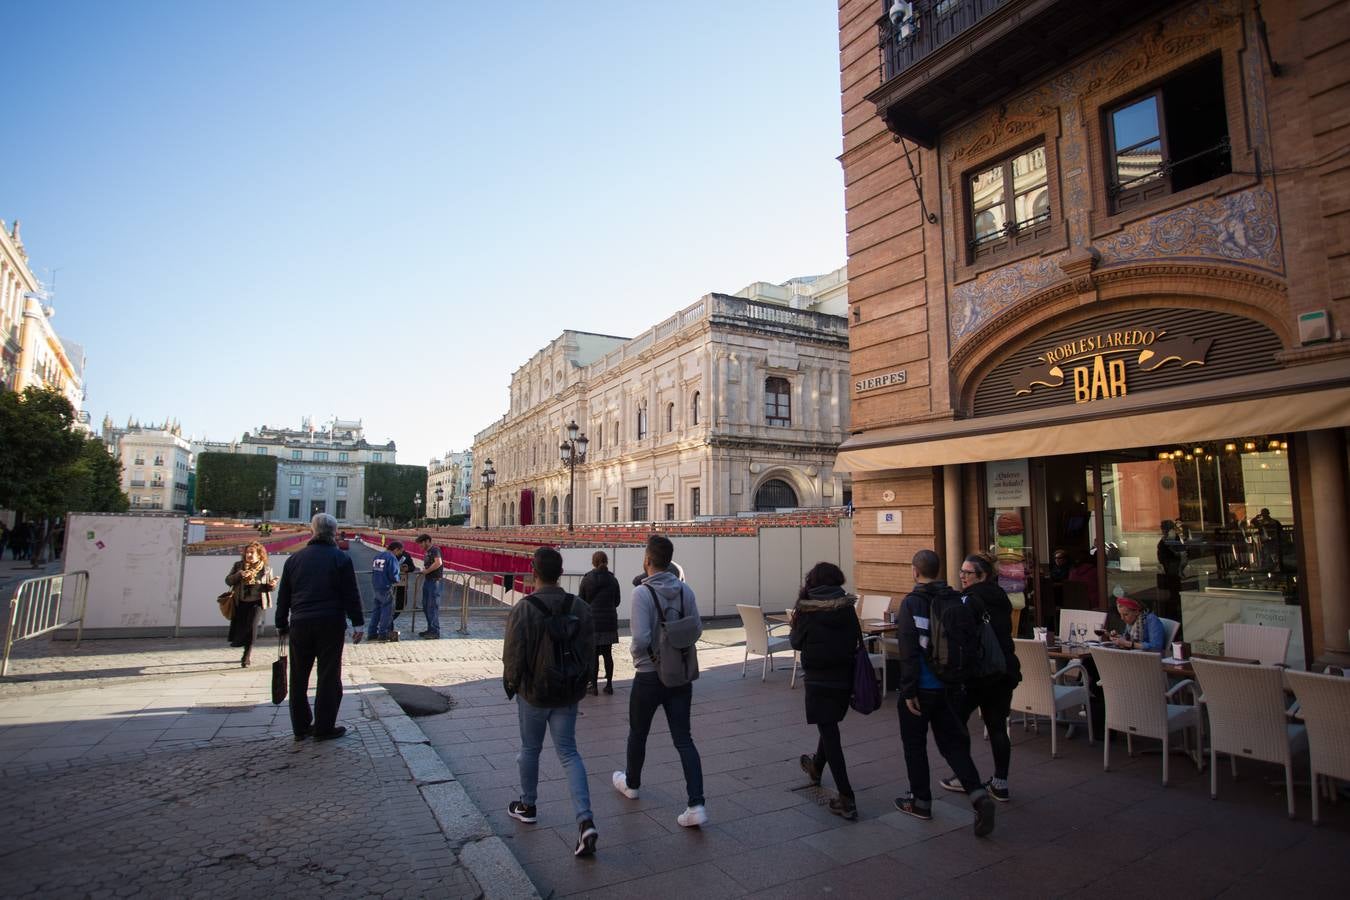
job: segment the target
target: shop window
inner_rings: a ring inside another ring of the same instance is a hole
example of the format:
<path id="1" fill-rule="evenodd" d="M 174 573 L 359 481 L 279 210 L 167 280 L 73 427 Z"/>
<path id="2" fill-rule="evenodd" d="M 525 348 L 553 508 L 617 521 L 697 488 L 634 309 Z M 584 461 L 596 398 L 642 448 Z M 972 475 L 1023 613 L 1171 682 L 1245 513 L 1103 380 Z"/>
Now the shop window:
<path id="1" fill-rule="evenodd" d="M 791 386 L 787 379 L 776 376 L 766 378 L 764 387 L 765 395 L 765 407 L 766 423 L 771 426 L 787 427 L 791 425 Z"/>
<path id="2" fill-rule="evenodd" d="M 648 487 L 631 488 L 630 495 L 630 521 L 645 521 L 648 517 Z"/>
<path id="3" fill-rule="evenodd" d="M 966 178 L 966 199 L 970 222 L 969 257 L 974 262 L 996 258 L 1021 245 L 1049 234 L 1051 216 L 1045 146 L 1042 145 L 1020 152 Z"/>
<path id="4" fill-rule="evenodd" d="M 1180 191 L 1228 174 L 1232 169 L 1221 59 L 1217 56 L 1187 69 L 1147 93 L 1105 111 L 1109 155 L 1108 187 L 1114 212 L 1125 211 L 1160 196 Z"/>

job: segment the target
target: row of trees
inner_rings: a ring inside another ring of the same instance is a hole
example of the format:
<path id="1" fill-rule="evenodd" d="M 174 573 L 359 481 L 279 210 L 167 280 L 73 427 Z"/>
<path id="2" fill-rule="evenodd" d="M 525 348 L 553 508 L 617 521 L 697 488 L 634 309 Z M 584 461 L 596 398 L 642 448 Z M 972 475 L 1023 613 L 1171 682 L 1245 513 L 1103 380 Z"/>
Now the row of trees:
<path id="1" fill-rule="evenodd" d="M 52 520 L 72 512 L 121 512 L 129 508 L 129 500 L 121 488 L 121 464 L 107 452 L 102 440 L 74 430 L 75 412 L 69 401 L 58 391 L 31 387 L 20 393 L 0 390 L 0 508 L 14 510 L 22 519 L 35 522 L 44 529 L 43 550 Z"/>

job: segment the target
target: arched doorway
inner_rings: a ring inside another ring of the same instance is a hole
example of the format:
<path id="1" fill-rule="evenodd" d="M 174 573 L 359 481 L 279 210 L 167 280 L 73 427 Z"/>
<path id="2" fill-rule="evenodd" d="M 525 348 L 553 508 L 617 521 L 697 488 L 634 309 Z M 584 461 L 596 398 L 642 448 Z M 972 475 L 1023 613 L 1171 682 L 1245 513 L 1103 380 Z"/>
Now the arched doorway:
<path id="1" fill-rule="evenodd" d="M 761 485 L 755 495 L 754 504 L 756 512 L 771 512 L 781 508 L 794 508 L 798 506 L 798 497 L 791 485 L 780 479 L 770 479 Z"/>

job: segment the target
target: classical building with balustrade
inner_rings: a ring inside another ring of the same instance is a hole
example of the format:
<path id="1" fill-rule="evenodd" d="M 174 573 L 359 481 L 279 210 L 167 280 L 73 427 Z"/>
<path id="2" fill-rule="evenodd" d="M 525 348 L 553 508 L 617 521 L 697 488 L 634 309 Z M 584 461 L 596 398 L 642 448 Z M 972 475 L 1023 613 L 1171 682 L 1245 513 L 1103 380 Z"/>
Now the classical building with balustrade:
<path id="1" fill-rule="evenodd" d="M 734 295 L 711 293 L 632 339 L 568 330 L 540 350 L 512 375 L 508 413 L 474 437 L 472 510 L 474 525 L 565 524 L 576 496 L 574 523 L 689 520 L 764 510 L 842 505 L 848 501 L 849 481 L 834 470 L 835 449 L 848 432 L 847 277 L 843 268 L 822 276 L 751 285 Z M 573 421 L 588 438 L 587 455 L 574 471 L 560 461 L 560 447 Z M 489 499 L 480 477 L 490 459 L 497 476 Z"/>
<path id="2" fill-rule="evenodd" d="M 937 547 L 952 582 L 962 554 L 982 548 L 997 555 L 999 580 L 1019 608 L 1026 635 L 1034 623 L 1055 628 L 1063 609 L 1088 609 L 1115 616 L 1113 599 L 1128 594 L 1179 625 L 1185 641 L 1218 653 L 1229 621 L 1289 628 L 1289 664 L 1350 660 L 1350 578 L 1347 431 L 1350 420 L 1350 242 L 1350 167 L 1346 161 L 1350 91 L 1350 28 L 1346 3 L 1258 3 L 1240 0 L 847 0 L 840 7 L 843 163 L 847 215 L 853 432 L 839 450 L 838 467 L 854 475 L 857 590 L 899 598 L 911 587 L 908 561 L 918 548 Z"/>

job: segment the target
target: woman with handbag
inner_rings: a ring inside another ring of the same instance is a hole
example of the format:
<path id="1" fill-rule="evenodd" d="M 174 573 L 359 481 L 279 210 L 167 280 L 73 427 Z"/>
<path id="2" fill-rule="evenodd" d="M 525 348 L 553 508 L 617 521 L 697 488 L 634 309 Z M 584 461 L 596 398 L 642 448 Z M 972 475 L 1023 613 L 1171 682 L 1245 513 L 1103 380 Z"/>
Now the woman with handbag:
<path id="1" fill-rule="evenodd" d="M 837 565 L 821 561 L 808 572 L 791 617 L 790 644 L 800 653 L 805 685 L 805 708 L 807 723 L 817 725 L 819 738 L 816 754 L 801 755 L 800 764 L 814 785 L 819 785 L 826 765 L 830 768 L 839 796 L 827 803 L 831 812 L 849 820 L 857 819 L 855 798 L 846 770 L 839 727 L 849 708 L 853 685 L 855 657 L 861 638 L 861 627 L 855 607 L 857 598 L 843 590 L 845 576 Z"/>
<path id="2" fill-rule="evenodd" d="M 241 559 L 235 562 L 225 580 L 234 592 L 234 609 L 230 619 L 229 636 L 230 646 L 245 648 L 241 660 L 241 667 L 248 667 L 251 663 L 251 652 L 259 621 L 265 609 L 270 608 L 272 592 L 278 582 L 268 564 L 268 554 L 261 543 L 255 541 L 246 545 L 242 552 Z"/>

